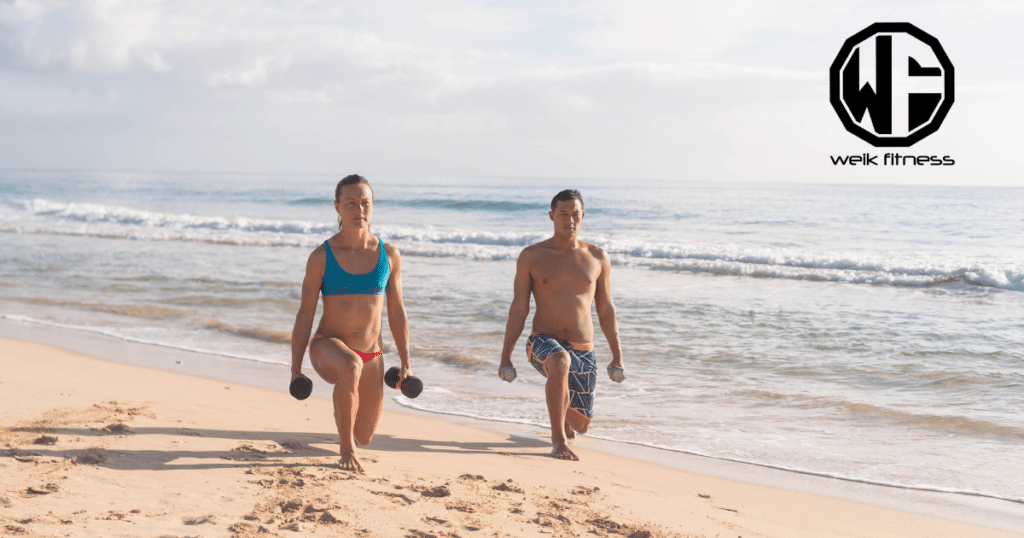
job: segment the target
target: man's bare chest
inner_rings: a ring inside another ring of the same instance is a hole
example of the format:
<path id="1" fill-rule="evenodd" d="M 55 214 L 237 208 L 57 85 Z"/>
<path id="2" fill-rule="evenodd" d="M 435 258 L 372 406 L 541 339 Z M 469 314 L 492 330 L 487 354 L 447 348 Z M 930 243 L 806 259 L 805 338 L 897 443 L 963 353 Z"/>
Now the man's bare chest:
<path id="1" fill-rule="evenodd" d="M 593 288 L 600 273 L 600 266 L 596 259 L 586 254 L 572 252 L 546 256 L 531 267 L 531 276 L 535 287 L 553 287 L 574 289 L 584 292 Z"/>

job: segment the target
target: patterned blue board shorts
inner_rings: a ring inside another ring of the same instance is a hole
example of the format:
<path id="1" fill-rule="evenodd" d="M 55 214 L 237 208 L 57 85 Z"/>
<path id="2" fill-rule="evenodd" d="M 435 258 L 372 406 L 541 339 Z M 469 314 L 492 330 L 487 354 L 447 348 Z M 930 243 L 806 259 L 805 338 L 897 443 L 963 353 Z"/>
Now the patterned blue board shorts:
<path id="1" fill-rule="evenodd" d="M 564 351 L 570 355 L 570 369 L 568 377 L 568 385 L 570 396 L 569 408 L 575 410 L 588 418 L 593 418 L 594 393 L 596 382 L 596 362 L 593 349 L 584 350 L 574 349 L 570 343 L 565 341 L 560 341 L 550 336 L 541 334 L 534 334 L 527 339 L 527 353 L 530 363 L 543 375 L 547 377 L 544 364 L 548 357 L 552 354 Z"/>

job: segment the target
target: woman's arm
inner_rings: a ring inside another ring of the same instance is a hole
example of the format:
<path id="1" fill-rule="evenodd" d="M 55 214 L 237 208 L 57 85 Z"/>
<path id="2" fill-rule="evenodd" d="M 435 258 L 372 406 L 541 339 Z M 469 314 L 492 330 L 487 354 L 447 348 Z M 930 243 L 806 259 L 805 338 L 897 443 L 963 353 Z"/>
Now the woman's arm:
<path id="1" fill-rule="evenodd" d="M 324 272 L 326 256 L 323 246 L 319 246 L 308 258 L 305 275 L 302 286 L 300 307 L 296 317 L 291 339 L 292 353 L 292 364 L 291 368 L 292 380 L 300 375 L 305 352 L 311 333 Z"/>
<path id="2" fill-rule="evenodd" d="M 397 248 L 385 243 L 386 250 L 391 269 L 390 277 L 385 290 L 386 295 L 389 326 L 401 361 L 401 367 L 400 380 L 412 374 L 409 359 L 409 333 L 407 316 L 402 295 L 401 264 L 400 253 Z"/>

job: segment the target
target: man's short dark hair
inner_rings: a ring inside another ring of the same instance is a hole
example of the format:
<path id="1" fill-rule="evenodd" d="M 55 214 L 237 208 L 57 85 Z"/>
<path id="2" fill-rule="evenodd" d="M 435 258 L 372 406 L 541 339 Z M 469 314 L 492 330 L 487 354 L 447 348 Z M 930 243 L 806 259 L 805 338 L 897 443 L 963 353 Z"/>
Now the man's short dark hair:
<path id="1" fill-rule="evenodd" d="M 558 202 L 565 201 L 578 200 L 581 205 L 581 210 L 584 206 L 582 196 L 578 190 L 572 189 L 566 189 L 555 195 L 551 203 L 551 210 L 554 211 Z"/>

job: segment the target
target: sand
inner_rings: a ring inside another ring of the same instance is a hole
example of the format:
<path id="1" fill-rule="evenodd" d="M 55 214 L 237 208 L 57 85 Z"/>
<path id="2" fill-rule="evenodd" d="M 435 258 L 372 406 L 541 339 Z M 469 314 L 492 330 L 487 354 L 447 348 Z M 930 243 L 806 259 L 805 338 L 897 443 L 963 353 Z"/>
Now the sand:
<path id="1" fill-rule="evenodd" d="M 329 401 L 316 397 L 296 402 L 284 389 L 276 391 L 104 361 L 45 345 L 0 338 L 0 478 L 0 534 L 23 536 L 267 537 L 272 536 L 497 537 L 541 536 L 676 537 L 1000 537 L 1020 534 L 800 492 L 677 470 L 588 448 L 594 441 L 580 438 L 574 446 L 584 461 L 567 463 L 549 458 L 550 444 L 540 437 L 517 435 L 404 413 L 386 411 L 374 441 L 360 452 L 366 474 L 353 474 L 337 470 L 337 438 Z"/>

